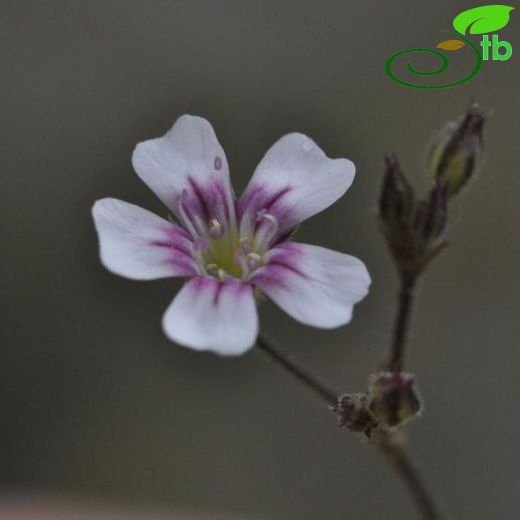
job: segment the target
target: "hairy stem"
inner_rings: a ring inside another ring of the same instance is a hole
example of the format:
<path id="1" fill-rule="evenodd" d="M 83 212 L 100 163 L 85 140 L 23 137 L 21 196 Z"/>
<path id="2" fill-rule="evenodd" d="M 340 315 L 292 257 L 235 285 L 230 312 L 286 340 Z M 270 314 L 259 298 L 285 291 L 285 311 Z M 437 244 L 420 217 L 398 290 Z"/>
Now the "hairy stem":
<path id="1" fill-rule="evenodd" d="M 329 388 L 308 372 L 294 363 L 291 358 L 263 336 L 259 336 L 256 343 L 259 349 L 267 354 L 283 368 L 289 373 L 310 389 L 313 393 L 325 401 L 330 405 L 336 405 L 338 393 Z"/>
<path id="2" fill-rule="evenodd" d="M 416 279 L 416 275 L 407 276 L 403 275 L 401 278 L 401 283 L 398 300 L 398 307 L 394 325 L 390 354 L 387 365 L 387 369 L 392 372 L 399 372 L 403 370 L 406 343 L 413 301 Z"/>

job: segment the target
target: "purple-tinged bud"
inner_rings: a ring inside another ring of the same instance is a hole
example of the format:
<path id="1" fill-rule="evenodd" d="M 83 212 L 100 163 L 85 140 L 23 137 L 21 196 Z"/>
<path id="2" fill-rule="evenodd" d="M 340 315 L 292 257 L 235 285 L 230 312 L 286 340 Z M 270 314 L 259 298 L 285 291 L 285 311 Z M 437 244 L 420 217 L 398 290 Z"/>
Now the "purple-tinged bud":
<path id="1" fill-rule="evenodd" d="M 417 245 L 412 226 L 416 203 L 413 189 L 401 170 L 398 160 L 395 154 L 385 156 L 385 171 L 379 203 L 379 218 L 381 230 L 386 239 L 399 271 L 404 272 L 416 269 L 418 254 Z"/>
<path id="2" fill-rule="evenodd" d="M 349 430 L 357 432 L 362 432 L 369 436 L 371 431 L 376 425 L 376 423 L 371 415 L 367 410 L 366 405 L 366 394 L 362 393 L 356 393 L 352 394 L 342 394 L 338 396 L 337 405 L 330 409 L 336 413 L 339 426 L 346 426 Z"/>
<path id="3" fill-rule="evenodd" d="M 414 194 L 411 186 L 402 172 L 396 154 L 390 154 L 385 157 L 385 171 L 381 194 L 379 201 L 379 216 L 383 224 L 387 227 L 390 232 L 403 227 L 408 223 L 410 215 L 412 211 L 414 202 Z"/>
<path id="4" fill-rule="evenodd" d="M 447 199 L 445 186 L 438 181 L 435 181 L 426 199 L 420 203 L 415 213 L 413 221 L 413 228 L 417 237 L 424 243 L 431 243 L 440 238 L 446 229 L 447 221 Z"/>
<path id="5" fill-rule="evenodd" d="M 477 104 L 473 104 L 462 118 L 455 122 L 448 123 L 435 139 L 430 149 L 428 159 L 428 169 L 431 176 L 439 181 L 445 187 L 447 196 L 451 197 L 459 192 L 475 173 L 483 147 L 482 131 L 486 118 L 479 108 Z"/>
<path id="6" fill-rule="evenodd" d="M 392 430 L 419 416 L 422 410 L 422 402 L 415 383 L 415 375 L 404 373 L 383 372 L 372 376 L 368 389 L 366 407 L 381 428 Z"/>

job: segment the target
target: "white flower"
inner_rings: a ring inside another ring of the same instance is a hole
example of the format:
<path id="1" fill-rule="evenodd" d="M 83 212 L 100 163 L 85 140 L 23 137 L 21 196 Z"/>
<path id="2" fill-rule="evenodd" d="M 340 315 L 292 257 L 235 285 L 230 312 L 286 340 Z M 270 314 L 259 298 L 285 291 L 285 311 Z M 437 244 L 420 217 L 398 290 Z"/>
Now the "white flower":
<path id="1" fill-rule="evenodd" d="M 94 204 L 93 215 L 99 236 L 101 260 L 107 269 L 128 279 L 147 280 L 168 277 L 184 277 L 188 280 L 164 314 L 163 325 L 166 334 L 173 341 L 196 350 L 209 350 L 224 355 L 240 355 L 254 345 L 258 332 L 258 320 L 254 293 L 264 293 L 296 320 L 319 328 L 334 328 L 350 322 L 353 306 L 367 294 L 370 278 L 364 264 L 354 257 L 316 246 L 287 241 L 287 237 L 299 223 L 329 206 L 344 194 L 353 181 L 355 170 L 353 163 L 346 159 L 329 159 L 311 139 L 299 133 L 289 133 L 272 146 L 261 161 L 243 195 L 235 202 L 226 157 L 210 124 L 203 118 L 186 115 L 179 118 L 171 130 L 162 137 L 139 143 L 133 153 L 132 162 L 137 173 L 176 217 L 178 226 L 132 204 L 110 198 L 99 200 Z"/>

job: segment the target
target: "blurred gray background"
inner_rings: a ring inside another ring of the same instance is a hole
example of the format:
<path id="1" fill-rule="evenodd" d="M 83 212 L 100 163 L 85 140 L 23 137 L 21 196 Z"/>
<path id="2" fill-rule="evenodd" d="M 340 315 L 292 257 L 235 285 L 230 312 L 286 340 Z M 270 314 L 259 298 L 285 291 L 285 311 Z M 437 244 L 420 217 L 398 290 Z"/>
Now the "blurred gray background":
<path id="1" fill-rule="evenodd" d="M 2 307 L 0 373 L 0 484 L 5 492 L 28 489 L 141 506 L 204 511 L 205 518 L 216 518 L 217 512 L 245 518 L 292 519 L 413 519 L 417 516 L 404 487 L 377 455 L 336 424 L 333 415 L 318 401 L 256 351 L 234 360 L 196 353 L 170 343 L 162 333 L 159 319 L 181 284 L 174 279 L 141 284 L 111 275 L 100 266 L 90 208 L 95 199 L 112 195 L 164 214 L 161 204 L 131 170 L 130 155 L 136 142 L 163 134 L 181 113 L 194 113 L 210 119 L 226 152 L 237 191 L 241 191 L 266 149 L 283 134 L 295 130 L 309 134 L 331 156 L 347 156 L 357 164 L 357 178 L 344 199 L 300 228 L 297 239 L 354 254 L 368 263 L 374 287 L 348 327 L 322 332 L 297 324 L 270 303 L 261 307 L 262 328 L 300 361 L 342 391 L 361 391 L 388 343 L 397 287 L 394 272 L 374 218 L 384 152 L 395 150 L 418 186 L 424 186 L 425 143 L 445 122 L 461 114 L 473 99 L 492 112 L 485 134 L 487 160 L 480 177 L 458 202 L 452 214 L 452 244 L 423 279 L 414 316 L 408 369 L 417 373 L 426 402 L 426 415 L 410 427 L 414 453 L 451 519 L 514 519 L 520 510 L 518 397 L 520 392 L 518 330 L 520 186 L 518 143 L 520 129 L 518 56 L 520 19 L 517 11 L 501 34 L 515 49 L 510 62 L 488 62 L 473 81 L 448 90 L 417 90 L 399 86 L 386 76 L 383 65 L 390 54 L 409 47 L 435 46 L 457 12 L 479 5 L 468 1 L 228 1 L 29 1 L 2 0 L 0 5 L 1 63 L 1 139 Z"/>

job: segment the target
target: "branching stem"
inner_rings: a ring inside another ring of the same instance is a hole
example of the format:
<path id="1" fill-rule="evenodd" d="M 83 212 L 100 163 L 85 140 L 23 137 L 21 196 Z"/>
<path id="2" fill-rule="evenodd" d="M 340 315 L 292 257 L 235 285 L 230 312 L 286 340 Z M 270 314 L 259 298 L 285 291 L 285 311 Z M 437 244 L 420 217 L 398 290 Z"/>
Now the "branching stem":
<path id="1" fill-rule="evenodd" d="M 391 437 L 385 434 L 372 444 L 384 455 L 386 460 L 391 464 L 405 483 L 424 520 L 439 520 L 440 516 L 437 512 L 433 501 L 426 487 L 419 474 L 413 465 L 404 447 L 395 443 Z M 263 336 L 259 336 L 257 340 L 257 347 L 265 353 L 288 373 L 313 392 L 316 396 L 329 405 L 336 405 L 338 393 L 328 387 L 311 374 L 296 364 L 291 358 Z M 403 340 L 401 347 L 405 344 Z"/>

